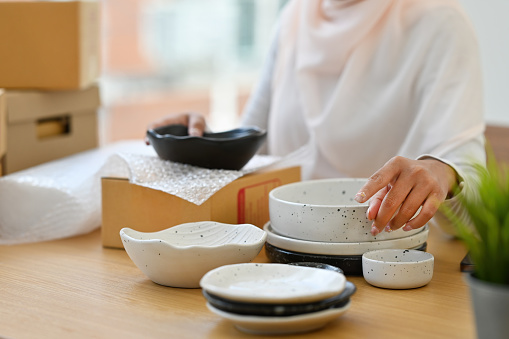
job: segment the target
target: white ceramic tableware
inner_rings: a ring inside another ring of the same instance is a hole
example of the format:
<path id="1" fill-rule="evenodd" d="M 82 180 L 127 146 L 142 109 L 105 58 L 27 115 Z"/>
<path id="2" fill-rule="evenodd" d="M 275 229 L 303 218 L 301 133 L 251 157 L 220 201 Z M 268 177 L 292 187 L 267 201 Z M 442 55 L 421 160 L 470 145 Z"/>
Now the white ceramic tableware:
<path id="1" fill-rule="evenodd" d="M 386 249 L 367 252 L 363 254 L 362 260 L 363 276 L 368 283 L 374 286 L 390 289 L 408 289 L 421 287 L 427 284 L 431 281 L 433 275 L 434 261 L 433 255 L 427 252 L 415 250 L 391 249 Z"/>
<path id="2" fill-rule="evenodd" d="M 334 271 L 302 266 L 297 266 L 282 264 L 266 264 L 248 263 L 246 264 L 227 265 L 212 270 L 203 276 L 200 283 L 201 287 L 206 291 L 214 295 L 227 299 L 245 302 L 268 303 L 302 303 L 322 300 L 336 295 L 342 292 L 345 287 L 346 279 L 344 275 Z"/>
<path id="3" fill-rule="evenodd" d="M 403 238 L 375 241 L 357 242 L 329 242 L 311 241 L 296 239 L 280 235 L 272 229 L 270 221 L 263 227 L 267 234 L 267 242 L 272 245 L 282 249 L 296 252 L 317 254 L 326 255 L 361 255 L 368 251 L 380 249 L 386 249 L 397 248 L 408 249 L 417 247 L 423 244 L 427 241 L 429 231 L 427 226 L 420 229 L 420 232 L 412 234 L 407 237 Z"/>
<path id="4" fill-rule="evenodd" d="M 350 306 L 350 302 L 341 308 L 332 308 L 321 311 L 291 316 L 258 316 L 240 315 L 222 311 L 207 303 L 208 309 L 219 316 L 232 322 L 238 330 L 248 333 L 260 335 L 272 335 L 293 334 L 297 333 L 308 332 L 319 329 L 346 312 Z"/>
<path id="5" fill-rule="evenodd" d="M 376 236 L 370 234 L 372 223 L 366 216 L 368 203 L 359 204 L 354 200 L 354 196 L 367 180 L 365 179 L 340 179 L 325 179 L 305 181 L 283 185 L 272 190 L 269 194 L 269 208 L 271 225 L 275 232 L 284 236 L 304 240 L 327 242 L 360 242 L 375 241 L 407 237 L 420 231 L 419 229 L 406 232 L 401 229 L 391 232 L 382 232 Z"/>
<path id="6" fill-rule="evenodd" d="M 121 239 L 127 253 L 137 267 L 148 277 L 156 283 L 167 286 L 189 288 L 198 288 L 200 280 L 206 272 L 224 265 L 251 262 L 258 254 L 266 241 L 266 233 L 258 227 L 248 224 L 234 225 L 208 221 L 178 225 L 159 232 L 139 232 L 129 228 L 123 228 L 120 232 Z"/>

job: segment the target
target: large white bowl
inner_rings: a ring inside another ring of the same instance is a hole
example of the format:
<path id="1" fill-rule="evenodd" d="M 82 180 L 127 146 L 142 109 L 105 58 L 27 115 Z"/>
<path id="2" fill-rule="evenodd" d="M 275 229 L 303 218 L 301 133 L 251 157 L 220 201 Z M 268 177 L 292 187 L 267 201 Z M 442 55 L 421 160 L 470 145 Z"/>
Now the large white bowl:
<path id="1" fill-rule="evenodd" d="M 119 232 L 126 252 L 137 267 L 148 277 L 156 283 L 167 286 L 189 288 L 198 288 L 200 280 L 204 274 L 213 269 L 224 265 L 251 262 L 258 254 L 266 241 L 266 232 L 257 227 L 249 224 L 234 225 L 206 221 L 178 225 L 159 232 L 139 232 L 129 228 L 124 228 Z"/>
<path id="2" fill-rule="evenodd" d="M 422 231 L 418 229 L 406 232 L 401 229 L 391 232 L 382 232 L 375 237 L 371 233 L 372 222 L 367 218 L 366 214 L 368 207 L 368 203 L 360 204 L 354 200 L 354 196 L 367 180 L 365 179 L 323 179 L 298 182 L 281 186 L 274 189 L 269 193 L 269 208 L 271 225 L 274 231 L 281 235 L 297 239 L 326 242 L 364 242 L 403 238 Z"/>

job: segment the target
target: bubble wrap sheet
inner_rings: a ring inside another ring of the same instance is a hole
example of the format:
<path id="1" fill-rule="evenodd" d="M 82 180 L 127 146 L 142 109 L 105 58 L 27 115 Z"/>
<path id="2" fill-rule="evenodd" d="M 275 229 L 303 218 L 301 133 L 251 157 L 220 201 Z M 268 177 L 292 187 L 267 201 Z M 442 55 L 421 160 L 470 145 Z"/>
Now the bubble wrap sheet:
<path id="1" fill-rule="evenodd" d="M 128 178 L 131 183 L 163 191 L 177 196 L 199 205 L 205 201 L 217 191 L 232 181 L 252 171 L 276 164 L 277 158 L 256 156 L 241 171 L 211 170 L 162 160 L 158 158 L 152 148 L 139 141 L 119 142 L 103 148 L 85 152 L 41 165 L 0 178 L 0 244 L 15 244 L 58 239 L 87 233 L 99 227 L 101 223 L 101 177 L 117 177 Z"/>

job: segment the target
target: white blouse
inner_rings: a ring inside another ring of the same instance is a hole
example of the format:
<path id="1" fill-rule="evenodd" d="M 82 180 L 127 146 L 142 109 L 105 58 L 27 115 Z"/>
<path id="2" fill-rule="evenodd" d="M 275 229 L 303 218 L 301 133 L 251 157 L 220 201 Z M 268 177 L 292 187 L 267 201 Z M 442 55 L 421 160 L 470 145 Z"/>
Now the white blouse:
<path id="1" fill-rule="evenodd" d="M 266 150 L 267 154 L 284 156 L 289 164 L 296 164 L 302 167 L 303 179 L 337 177 L 368 177 L 381 167 L 391 158 L 398 155 L 413 159 L 432 157 L 451 165 L 462 179 L 463 193 L 471 188 L 474 180 L 472 161 L 485 163 L 482 86 L 478 46 L 473 31 L 460 6 L 453 0 L 344 0 L 292 0 L 283 11 L 259 80 L 244 110 L 242 124 L 258 126 L 268 130 Z M 454 197 L 446 202 L 454 207 L 457 203 Z M 441 216 L 437 214 L 434 221 L 440 221 Z M 444 229 L 448 224 L 440 223 Z"/>

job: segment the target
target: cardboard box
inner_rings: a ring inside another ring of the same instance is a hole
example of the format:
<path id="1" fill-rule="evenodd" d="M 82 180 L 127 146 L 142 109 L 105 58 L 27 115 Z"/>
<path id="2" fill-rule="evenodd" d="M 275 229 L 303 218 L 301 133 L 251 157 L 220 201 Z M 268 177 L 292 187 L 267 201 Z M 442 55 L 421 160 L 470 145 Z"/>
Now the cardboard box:
<path id="1" fill-rule="evenodd" d="M 0 91 L 0 159 L 1 161 L 6 151 L 7 142 L 6 131 L 6 123 L 7 125 L 6 116 L 5 94 L 5 93 L 1 88 Z M 0 175 L 2 174 L 1 167 L 0 169 Z M 2 164 L 0 160 L 0 167 L 1 165 Z"/>
<path id="2" fill-rule="evenodd" d="M 232 224 L 249 223 L 261 227 L 269 220 L 268 197 L 269 191 L 276 187 L 301 180 L 300 167 L 292 167 L 272 171 L 251 173 L 236 180 L 221 189 L 201 205 L 197 205 L 170 194 L 129 183 L 128 179 L 108 178 L 102 178 L 102 242 L 105 247 L 123 248 L 119 233 L 123 227 L 128 227 L 144 232 L 153 232 L 162 230 L 182 223 L 209 220 Z"/>
<path id="3" fill-rule="evenodd" d="M 97 111 L 100 104 L 100 97 L 98 85 L 93 85 L 86 89 L 74 91 L 53 91 L 49 92 L 29 91 L 5 91 L 5 106 L 7 118 L 7 148 L 4 165 L 4 174 L 7 174 L 76 153 L 98 147 L 98 120 Z"/>
<path id="4" fill-rule="evenodd" d="M 0 88 L 17 89 L 46 89 L 55 90 L 84 88 L 96 81 L 100 74 L 100 33 L 99 24 L 100 20 L 99 5 L 98 1 L 29 1 L 11 2 L 0 2 L 0 70 Z"/>

